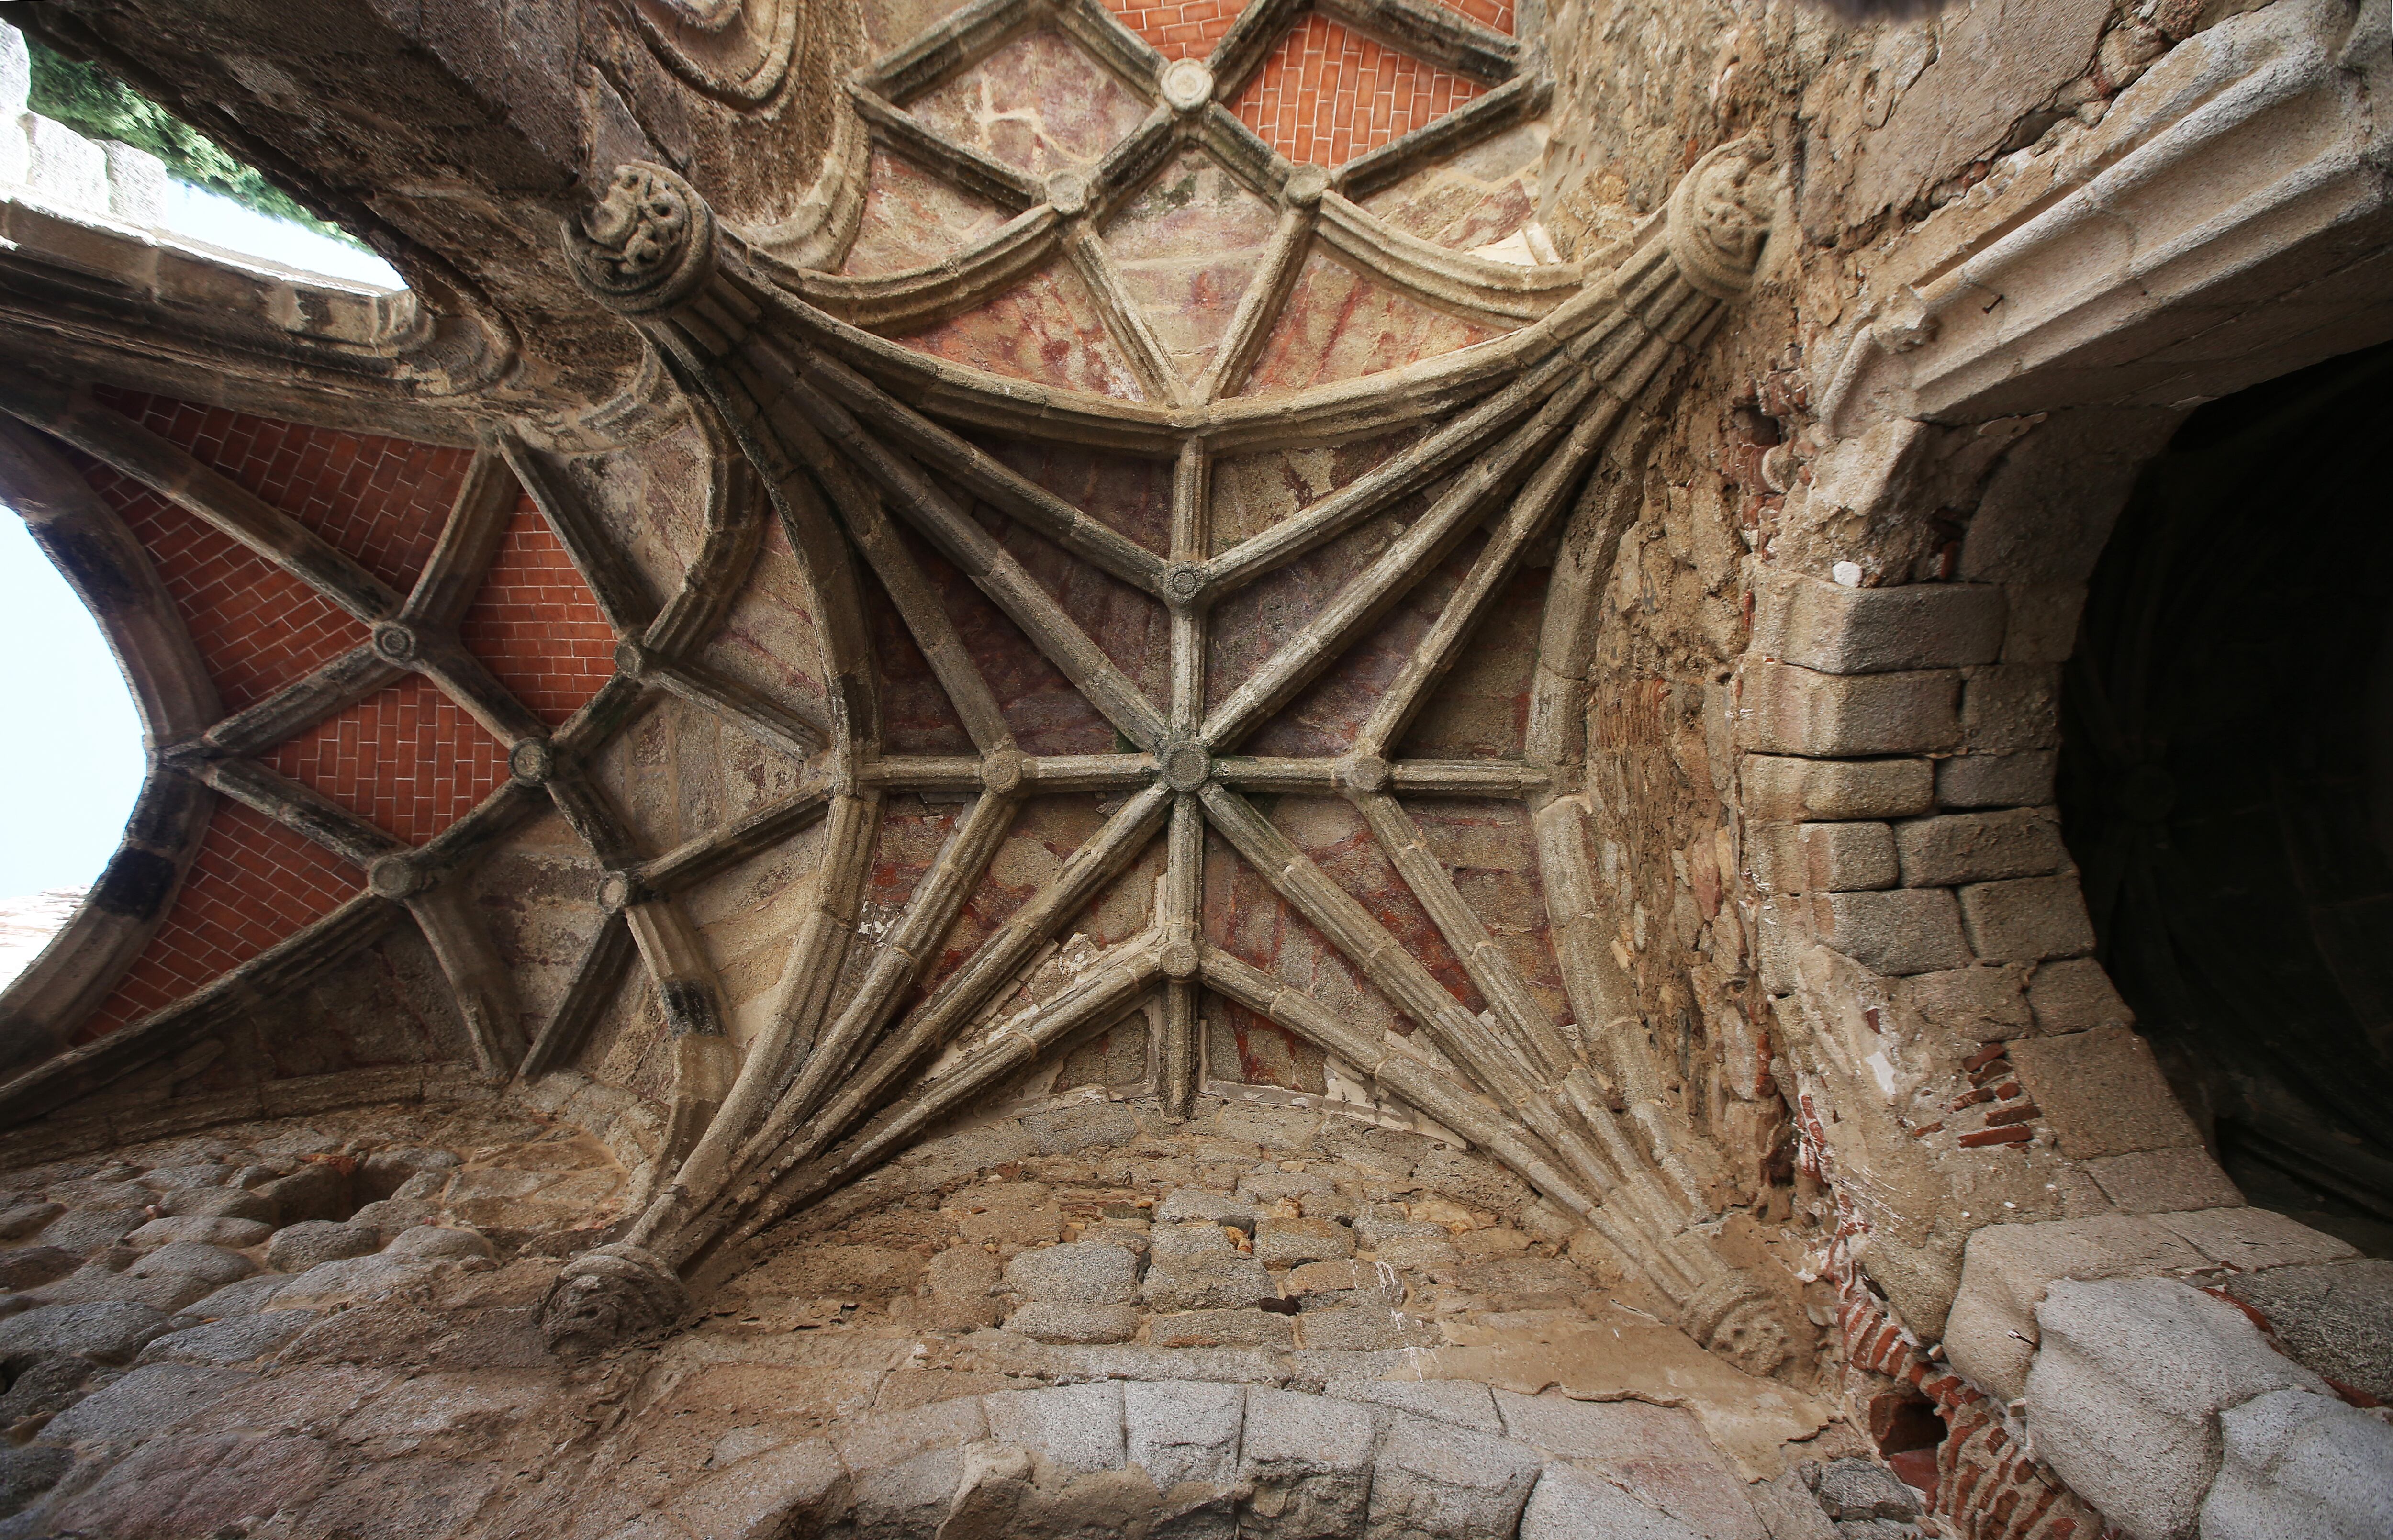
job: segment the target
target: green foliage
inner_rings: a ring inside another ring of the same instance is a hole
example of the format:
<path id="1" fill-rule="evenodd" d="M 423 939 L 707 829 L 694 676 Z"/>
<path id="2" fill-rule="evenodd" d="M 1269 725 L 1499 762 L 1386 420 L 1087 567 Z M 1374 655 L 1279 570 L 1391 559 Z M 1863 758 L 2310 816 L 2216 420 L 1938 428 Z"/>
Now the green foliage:
<path id="1" fill-rule="evenodd" d="M 32 76 L 30 104 L 32 111 L 60 122 L 90 139 L 121 141 L 158 156 L 174 177 L 224 196 L 256 212 L 291 222 L 353 245 L 363 245 L 347 231 L 320 220 L 222 147 L 98 68 L 70 60 L 28 35 Z"/>

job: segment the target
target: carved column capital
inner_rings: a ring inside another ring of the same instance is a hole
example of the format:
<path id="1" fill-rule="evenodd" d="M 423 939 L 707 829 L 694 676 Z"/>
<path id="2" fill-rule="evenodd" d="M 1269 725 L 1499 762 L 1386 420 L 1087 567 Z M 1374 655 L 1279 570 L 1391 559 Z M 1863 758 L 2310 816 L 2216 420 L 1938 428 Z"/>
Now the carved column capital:
<path id="1" fill-rule="evenodd" d="M 1667 205 L 1666 237 L 1672 258 L 1685 281 L 1701 293 L 1724 300 L 1738 298 L 1746 291 L 1769 230 L 1772 179 L 1768 149 L 1759 138 L 1747 137 L 1720 147 L 1702 157 L 1675 188 Z"/>
<path id="2" fill-rule="evenodd" d="M 639 161 L 620 165 L 598 201 L 566 227 L 564 247 L 574 276 L 582 288 L 619 314 L 637 317 L 670 310 L 692 298 L 712 274 L 714 265 L 715 220 L 707 203 L 685 179 L 662 166 Z"/>

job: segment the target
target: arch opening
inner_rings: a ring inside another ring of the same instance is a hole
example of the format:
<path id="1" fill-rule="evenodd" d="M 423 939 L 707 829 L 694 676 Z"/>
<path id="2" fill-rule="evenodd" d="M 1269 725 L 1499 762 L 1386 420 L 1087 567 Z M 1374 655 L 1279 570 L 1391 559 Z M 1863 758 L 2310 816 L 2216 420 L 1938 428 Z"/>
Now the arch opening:
<path id="1" fill-rule="evenodd" d="M 2094 575 L 2066 684 L 2059 794 L 2066 840 L 2080 867 L 2104 962 L 2214 1153 L 2249 1197 L 2380 1256 L 2393 1255 L 2393 1129 L 2382 1113 L 2393 1091 L 2393 541 L 2373 462 L 2386 429 L 2393 346 L 2334 359 L 2201 408 L 2142 475 Z"/>

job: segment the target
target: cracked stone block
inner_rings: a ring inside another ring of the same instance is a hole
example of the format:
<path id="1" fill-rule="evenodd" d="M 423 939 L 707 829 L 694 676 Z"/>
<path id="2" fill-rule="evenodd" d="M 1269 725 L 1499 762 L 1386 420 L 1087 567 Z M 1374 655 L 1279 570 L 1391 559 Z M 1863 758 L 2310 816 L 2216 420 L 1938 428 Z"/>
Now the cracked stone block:
<path id="1" fill-rule="evenodd" d="M 1695 1531 L 1606 1481 L 1557 1462 L 1547 1464 L 1520 1517 L 1518 1540 L 1707 1540 Z"/>
<path id="2" fill-rule="evenodd" d="M 1961 748 L 1964 734 L 1958 709 L 1962 684 L 1960 673 L 1945 670 L 1838 675 L 1769 661 L 1747 665 L 1742 674 L 1739 718 L 1741 746 L 1757 751 L 1818 758 L 1930 752 Z"/>
<path id="3" fill-rule="evenodd" d="M 2140 1152 L 2084 1161 L 2084 1168 L 2122 1213 L 2139 1214 L 2239 1207 L 2246 1200 L 2204 1148 L 2194 1147 Z"/>
<path id="4" fill-rule="evenodd" d="M 1149 1341 L 1157 1348 L 1265 1347 L 1285 1350 L 1294 1345 L 1294 1322 L 1288 1316 L 1254 1308 L 1205 1310 L 1157 1315 L 1148 1319 Z"/>
<path id="5" fill-rule="evenodd" d="M 1391 1267 L 1428 1274 L 1458 1267 L 1462 1262 L 1462 1253 L 1440 1226 L 1441 1234 L 1436 1237 L 1390 1239 L 1375 1248 L 1376 1260 Z"/>
<path id="6" fill-rule="evenodd" d="M 1393 1417 L 1375 1464 L 1365 1533 L 1367 1540 L 1444 1540 L 1450 1536 L 1510 1536 L 1513 1532 L 1543 1466 L 1534 1454 L 1505 1439 L 1400 1413 Z"/>
<path id="7" fill-rule="evenodd" d="M 2153 1221 L 2187 1242 L 2213 1261 L 2245 1272 L 2279 1267 L 2330 1262 L 2357 1255 L 2356 1248 L 2341 1239 L 2316 1231 L 2288 1217 L 2265 1208 L 2239 1207 L 2154 1214 Z"/>
<path id="8" fill-rule="evenodd" d="M 2156 1149 L 2198 1147 L 2201 1137 L 2176 1100 L 2143 1038 L 2127 1028 L 2106 1028 L 2052 1038 L 2034 1038 L 2012 1043 L 2008 1053 L 2020 1082 L 2038 1107 L 2064 1154 L 2079 1160 Z"/>
<path id="9" fill-rule="evenodd" d="M 1375 1303 L 1391 1308 L 1403 1304 L 1407 1291 L 1399 1271 L 1388 1262 L 1342 1258 L 1304 1263 L 1291 1270 L 1282 1281 L 1282 1292 L 1288 1297 L 1311 1301 L 1317 1296 L 1340 1296 L 1338 1303 Z"/>
<path id="10" fill-rule="evenodd" d="M 396 1260 L 377 1255 L 325 1263 L 290 1279 L 272 1296 L 277 1303 L 286 1308 L 306 1307 L 326 1309 L 383 1298 L 433 1274 L 437 1264 Z"/>
<path id="11" fill-rule="evenodd" d="M 12 1517 L 52 1488 L 74 1463 L 72 1452 L 63 1449 L 33 1447 L 0 1449 L 0 1518 Z"/>
<path id="12" fill-rule="evenodd" d="M 733 1540 L 776 1540 L 786 1534 L 809 1533 L 833 1514 L 850 1481 L 847 1470 L 827 1442 L 811 1440 L 785 1444 L 741 1460 L 676 1496 L 666 1512 L 693 1534 Z"/>
<path id="13" fill-rule="evenodd" d="M 1814 1495 L 1804 1482 L 1800 1467 L 1787 1469 L 1769 1483 L 1752 1487 L 1752 1505 L 1761 1521 L 1769 1540 L 1839 1540 L 1836 1528 L 1831 1524 Z"/>
<path id="14" fill-rule="evenodd" d="M 34 1287 L 72 1272 L 82 1264 L 82 1257 L 51 1245 L 12 1248 L 0 1253 L 0 1288 L 18 1290 Z"/>
<path id="15" fill-rule="evenodd" d="M 2043 962 L 2035 968 L 2028 986 L 2028 1000 L 2040 1033 L 2056 1036 L 2092 1028 L 2132 1025 L 2134 1017 L 2100 963 L 2091 957 Z"/>
<path id="16" fill-rule="evenodd" d="M 0 1212 L 0 1239 L 15 1240 L 35 1233 L 66 1211 L 63 1205 L 44 1201 L 18 1205 Z"/>
<path id="17" fill-rule="evenodd" d="M 2023 992 L 2021 968 L 1977 965 L 1909 976 L 1899 986 L 1899 999 L 1930 1024 L 1962 1039 L 1981 1042 L 2006 1041 L 2032 1033 L 2033 1023 Z"/>
<path id="18" fill-rule="evenodd" d="M 1078 1474 L 1114 1468 L 1124 1464 L 1124 1394 L 1120 1382 L 1107 1382 L 1027 1391 L 1002 1391 L 982 1398 L 991 1440 L 1040 1451 L 1059 1468 Z"/>
<path id="19" fill-rule="evenodd" d="M 1751 647 L 1764 656 L 1821 672 L 1846 674 L 1952 667 L 1993 662 L 2001 655 L 2006 633 L 2006 596 L 1999 585 L 1929 583 L 1856 589 L 1797 573 L 1772 573 L 1758 588 Z"/>
<path id="20" fill-rule="evenodd" d="M 1859 891 L 1894 887 L 1899 878 L 1897 848 L 1892 828 L 1883 822 L 1865 821 L 1807 824 L 1799 827 L 1798 837 L 1803 859 L 1802 881 L 1808 892 Z"/>
<path id="21" fill-rule="evenodd" d="M 2077 957 L 2093 950 L 2095 939 L 2077 878 L 2073 874 L 1980 882 L 1958 889 L 1962 920 L 1973 949 L 1981 959 L 1993 961 L 2026 961 Z"/>
<path id="22" fill-rule="evenodd" d="M 191 1242 L 177 1242 L 137 1258 L 126 1271 L 132 1275 L 145 1277 L 185 1276 L 205 1283 L 210 1289 L 253 1275 L 258 1271 L 256 1263 L 241 1252 Z"/>
<path id="23" fill-rule="evenodd" d="M 102 148 L 62 124 L 35 112 L 24 115 L 27 153 L 25 179 L 48 203 L 83 214 L 104 215 L 108 212 L 107 159 Z"/>
<path id="24" fill-rule="evenodd" d="M 252 1380 L 252 1375 L 225 1367 L 170 1363 L 139 1366 L 50 1419 L 39 1435 L 44 1443 L 128 1446 L 142 1442 L 154 1431 L 174 1426 Z"/>
<path id="25" fill-rule="evenodd" d="M 993 1294 L 1000 1274 L 996 1258 L 977 1245 L 965 1244 L 952 1246 L 932 1259 L 925 1268 L 925 1288 L 929 1296 L 926 1313 L 930 1325 L 940 1329 L 969 1330 L 997 1324 L 1002 1310 Z"/>
<path id="26" fill-rule="evenodd" d="M 1442 1338 L 1432 1322 L 1380 1306 L 1357 1305 L 1303 1312 L 1299 1321 L 1305 1347 L 1314 1350 L 1378 1351 L 1409 1347 L 1417 1348 L 1441 1345 Z"/>
<path id="27" fill-rule="evenodd" d="M 81 1255 L 117 1243 L 150 1221 L 146 1207 L 97 1209 L 71 1209 L 43 1228 L 40 1237 L 45 1246 Z"/>
<path id="28" fill-rule="evenodd" d="M 1070 1154 L 1089 1147 L 1123 1145 L 1136 1139 L 1140 1131 L 1135 1116 L 1126 1105 L 1111 1101 L 1092 1103 L 1021 1118 L 1021 1127 L 1032 1136 L 1041 1155 Z"/>
<path id="29" fill-rule="evenodd" d="M 1364 1407 L 1282 1390 L 1249 1389 L 1238 1480 L 1253 1491 L 1241 1516 L 1242 1533 L 1257 1540 L 1318 1540 L 1356 1535 L 1364 1526 L 1378 1427 L 1372 1411 Z"/>
<path id="30" fill-rule="evenodd" d="M 2221 1470 L 2200 1511 L 2201 1540 L 2379 1540 L 2393 1533 L 2393 1428 L 2338 1399 L 2287 1389 L 2264 1394 L 2225 1412 L 2220 1417 L 2223 1449 Z"/>
<path id="31" fill-rule="evenodd" d="M 222 1186 L 203 1186 L 163 1192 L 157 1203 L 162 1214 L 172 1217 L 209 1217 L 254 1220 L 272 1225 L 279 1218 L 274 1205 L 254 1193 Z"/>
<path id="32" fill-rule="evenodd" d="M 1943 1344 L 1950 1362 L 1981 1387 L 2007 1402 L 2020 1395 L 2038 1338 L 2035 1310 L 2055 1280 L 2113 1278 L 2204 1267 L 2205 1258 L 2179 1236 L 2147 1218 L 2104 1215 L 2074 1220 L 1985 1226 L 1972 1233 L 1967 1246 L 1961 1283 L 1945 1324 Z"/>
<path id="33" fill-rule="evenodd" d="M 869 1460 L 856 1467 L 856 1499 L 851 1521 L 857 1540 L 911 1540 L 938 1532 L 961 1482 L 965 1459 L 960 1448 L 936 1447 L 890 1464 Z"/>
<path id="34" fill-rule="evenodd" d="M 1308 1196 L 1336 1194 L 1335 1179 L 1319 1171 L 1291 1172 L 1275 1170 L 1247 1174 L 1238 1178 L 1234 1187 L 1235 1195 L 1264 1208 L 1285 1198 L 1303 1199 Z"/>
<path id="35" fill-rule="evenodd" d="M 185 1308 L 177 1318 L 178 1323 L 217 1320 L 256 1314 L 283 1286 L 294 1281 L 292 1274 L 271 1272 L 247 1278 L 224 1286 Z"/>
<path id="36" fill-rule="evenodd" d="M 1183 1481 L 1195 1481 L 1223 1488 L 1234 1483 L 1238 1471 L 1240 1436 L 1244 1419 L 1245 1393 L 1239 1386 L 1194 1381 L 1127 1382 L 1122 1389 L 1128 1461 L 1148 1472 L 1158 1491 L 1167 1491 Z"/>
<path id="37" fill-rule="evenodd" d="M 1950 890 L 1929 889 L 1818 894 L 1812 900 L 1812 918 L 1821 941 L 1879 974 L 1906 975 L 1960 967 L 1971 961 L 1971 951 L 1963 935 L 1959 909 Z"/>
<path id="38" fill-rule="evenodd" d="M 1746 816 L 1757 822 L 1798 822 L 1892 818 L 1928 813 L 1933 805 L 1934 769 L 1927 759 L 1820 760 L 1751 753 L 1741 760 L 1742 789 Z"/>
<path id="39" fill-rule="evenodd" d="M 2002 660 L 2007 663 L 2065 664 L 2074 648 L 2076 631 L 2087 591 L 2082 583 L 2006 585 L 2008 607 Z"/>
<path id="40" fill-rule="evenodd" d="M 2393 1403 L 2393 1259 L 2360 1259 L 2322 1265 L 2285 1267 L 2228 1279 L 2227 1291 L 2265 1314 L 2281 1343 L 2296 1360 L 2331 1381 L 2362 1391 L 2381 1402 Z"/>
<path id="41" fill-rule="evenodd" d="M 2057 748 L 2060 738 L 2058 710 L 2059 667 L 2042 664 L 2000 664 L 1970 670 L 1963 693 L 1961 717 L 1968 748 L 1974 752 L 1998 752 Z"/>
<path id="42" fill-rule="evenodd" d="M 2034 750 L 2007 753 L 1963 753 L 1936 761 L 1933 801 L 1942 807 L 1962 809 L 2046 805 L 2051 802 L 2056 783 L 2058 750 Z"/>
<path id="43" fill-rule="evenodd" d="M 1919 1516 L 1921 1508 L 1917 1494 L 1891 1471 L 1866 1459 L 1846 1457 L 1826 1462 L 1820 1467 L 1814 1495 L 1831 1520 L 1882 1519 L 1907 1521 Z"/>
<path id="44" fill-rule="evenodd" d="M 1209 1220 L 1157 1225 L 1149 1233 L 1150 1255 L 1157 1259 L 1239 1255 L 1238 1243 L 1223 1225 Z"/>
<path id="45" fill-rule="evenodd" d="M 1113 1305 L 1130 1303 L 1138 1297 L 1137 1259 L 1125 1248 L 1104 1242 L 1077 1242 L 1022 1252 L 1005 1266 L 1005 1280 L 1008 1290 L 1044 1302 Z"/>
<path id="46" fill-rule="evenodd" d="M 114 1300 L 145 1305 L 172 1314 L 211 1292 L 213 1286 L 203 1280 L 175 1273 L 141 1277 L 98 1265 L 87 1265 L 69 1276 L 27 1293 L 23 1299 L 35 1305 L 75 1305 Z"/>
<path id="47" fill-rule="evenodd" d="M 1263 1219 L 1257 1226 L 1254 1255 L 1267 1266 L 1286 1266 L 1353 1256 L 1355 1236 L 1347 1227 L 1328 1219 Z"/>
<path id="48" fill-rule="evenodd" d="M 155 1308 L 127 1301 L 42 1306 L 0 1320 L 0 1364 L 13 1364 L 48 1354 L 75 1354 L 107 1364 L 126 1364 L 152 1338 L 166 1332 L 170 1317 Z"/>
<path id="49" fill-rule="evenodd" d="M 267 1245 L 268 1264 L 276 1272 L 299 1272 L 324 1262 L 371 1254 L 380 1248 L 382 1239 L 376 1229 L 330 1220 L 302 1221 L 278 1231 Z"/>
<path id="50" fill-rule="evenodd" d="M 125 1243 L 137 1248 L 158 1247 L 177 1242 L 191 1242 L 236 1249 L 257 1246 L 267 1241 L 272 1233 L 271 1225 L 254 1220 L 201 1216 L 164 1217 L 143 1223 L 125 1236 Z"/>
<path id="51" fill-rule="evenodd" d="M 391 1260 L 426 1261 L 442 1260 L 465 1261 L 490 1259 L 494 1251 L 489 1241 L 476 1231 L 456 1226 L 425 1225 L 410 1228 L 391 1239 L 382 1255 Z"/>
<path id="52" fill-rule="evenodd" d="M 1062 1344 L 1103 1344 L 1126 1342 L 1134 1338 L 1141 1324 L 1140 1312 L 1127 1304 L 1082 1304 L 1036 1299 L 1006 1316 L 1003 1329 L 1044 1342 Z"/>
<path id="53" fill-rule="evenodd" d="M 1894 830 L 1904 886 L 1948 886 L 2053 873 L 2068 864 L 2055 809 L 2023 807 L 1990 813 L 1955 814 L 1903 822 Z"/>
<path id="54" fill-rule="evenodd" d="M 1642 1502 L 1667 1513 L 1713 1540 L 1771 1540 L 1740 1473 L 1720 1455 L 1689 1411 L 1635 1402 L 1579 1402 L 1555 1394 L 1529 1396 L 1500 1390 L 1494 1396 L 1508 1435 L 1620 1486 Z M 1820 1510 L 1807 1490 L 1802 1501 L 1816 1516 Z"/>
<path id="55" fill-rule="evenodd" d="M 117 140 L 101 142 L 107 166 L 109 213 L 117 219 L 147 228 L 161 224 L 164 215 L 168 180 L 163 162 L 154 154 Z"/>
<path id="56" fill-rule="evenodd" d="M 980 1400 L 961 1397 L 841 1425 L 831 1430 L 843 1462 L 858 1472 L 913 1458 L 926 1451 L 960 1446 L 987 1437 L 987 1426 Z"/>
<path id="57" fill-rule="evenodd" d="M 1506 1432 L 1488 1387 L 1472 1381 L 1360 1378 L 1330 1381 L 1324 1393 L 1339 1399 L 1384 1407 L 1493 1434 Z"/>
<path id="58" fill-rule="evenodd" d="M 1433 1221 L 1377 1216 L 1366 1214 L 1357 1218 L 1353 1227 L 1359 1246 L 1375 1251 L 1385 1242 L 1408 1239 L 1449 1239 L 1450 1233 L 1445 1225 Z"/>
<path id="59" fill-rule="evenodd" d="M 23 112 L 27 109 L 31 88 L 31 68 L 30 50 L 21 33 L 10 27 L 0 30 L 0 116 Z"/>
<path id="60" fill-rule="evenodd" d="M 1230 1225 L 1252 1233 L 1260 1215 L 1254 1205 L 1227 1193 L 1184 1186 L 1169 1194 L 1154 1210 L 1153 1219 L 1157 1226 L 1201 1220 L 1214 1225 Z"/>
<path id="61" fill-rule="evenodd" d="M 1155 1257 L 1141 1290 L 1145 1304 L 1154 1311 L 1179 1311 L 1252 1307 L 1261 1299 L 1277 1298 L 1277 1292 L 1261 1260 L 1249 1255 L 1232 1254 L 1190 1258 Z"/>
<path id="62" fill-rule="evenodd" d="M 320 1319 L 312 1311 L 290 1310 L 235 1316 L 176 1331 L 152 1339 L 140 1352 L 137 1363 L 245 1364 L 277 1349 Z"/>
<path id="63" fill-rule="evenodd" d="M 2237 1308 L 2169 1277 L 2055 1282 L 2035 1312 L 2042 1340 L 2025 1385 L 2026 1422 L 2039 1459 L 2049 1464 L 2069 1487 L 2138 1540 L 2180 1540 L 2193 1533 L 2199 1509 L 2222 1460 L 2219 1412 L 2273 1390 L 2327 1390 L 2323 1380 L 2270 1348 L 2255 1325 Z"/>

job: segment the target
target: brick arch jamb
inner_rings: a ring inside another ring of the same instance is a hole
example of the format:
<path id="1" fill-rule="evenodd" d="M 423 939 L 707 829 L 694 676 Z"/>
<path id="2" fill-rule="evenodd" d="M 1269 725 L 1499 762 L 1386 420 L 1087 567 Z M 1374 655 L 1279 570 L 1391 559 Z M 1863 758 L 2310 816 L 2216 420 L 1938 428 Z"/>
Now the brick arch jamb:
<path id="1" fill-rule="evenodd" d="M 17 1068 L 66 1050 L 74 1027 L 117 984 L 166 917 L 207 829 L 215 797 L 204 786 L 161 764 L 155 748 L 198 735 L 224 714 L 217 690 L 149 556 L 112 509 L 40 436 L 12 421 L 0 420 L 0 499 L 24 517 L 34 538 L 86 605 L 124 671 L 150 750 L 149 769 L 118 848 L 67 924 L 32 965 L 0 994 L 0 1071 Z"/>

